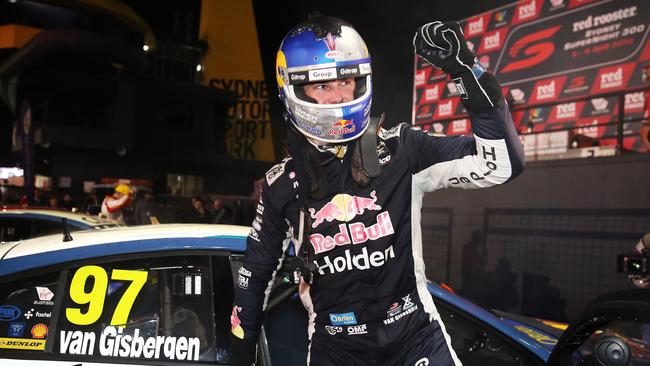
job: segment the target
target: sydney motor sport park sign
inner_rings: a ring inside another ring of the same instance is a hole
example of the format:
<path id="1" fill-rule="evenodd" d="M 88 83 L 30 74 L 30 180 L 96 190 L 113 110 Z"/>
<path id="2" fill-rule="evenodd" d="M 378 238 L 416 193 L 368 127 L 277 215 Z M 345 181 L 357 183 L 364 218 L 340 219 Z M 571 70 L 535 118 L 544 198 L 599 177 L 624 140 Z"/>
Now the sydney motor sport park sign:
<path id="1" fill-rule="evenodd" d="M 595 126 L 617 120 L 619 102 L 616 96 L 578 101 L 571 101 L 581 97 L 641 87 L 643 66 L 650 61 L 650 43 L 647 38 L 650 27 L 650 0 L 524 0 L 465 19 L 461 23 L 468 45 L 487 68 L 496 75 L 503 87 L 502 92 L 512 106 L 535 106 L 542 103 L 558 102 L 552 106 L 518 109 L 512 115 L 520 130 L 548 131 L 560 128 L 579 127 L 581 133 L 601 140 L 601 144 L 615 143 L 616 126 Z M 470 125 L 454 85 L 447 76 L 416 57 L 415 62 L 413 124 L 451 135 L 470 133 Z M 625 94 L 624 110 L 626 119 L 639 118 L 643 112 L 643 92 Z M 639 123 L 625 124 L 626 135 L 638 135 Z M 625 148 L 634 148 L 639 145 L 638 137 L 625 138 Z"/>

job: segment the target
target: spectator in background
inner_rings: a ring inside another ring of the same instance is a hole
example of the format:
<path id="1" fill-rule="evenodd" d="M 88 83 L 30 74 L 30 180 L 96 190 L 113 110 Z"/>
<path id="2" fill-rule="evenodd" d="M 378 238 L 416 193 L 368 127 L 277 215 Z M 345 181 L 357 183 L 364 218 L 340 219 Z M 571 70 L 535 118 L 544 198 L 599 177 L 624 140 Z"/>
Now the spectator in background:
<path id="1" fill-rule="evenodd" d="M 151 217 L 157 217 L 157 212 L 158 210 L 157 203 L 155 202 L 153 193 L 148 191 L 143 192 L 139 192 L 136 199 L 135 208 L 135 221 L 136 225 L 144 225 L 151 224 Z"/>
<path id="2" fill-rule="evenodd" d="M 76 211 L 77 204 L 76 203 L 73 199 L 70 193 L 66 192 L 63 195 L 63 204 L 62 204 L 65 209 L 69 211 Z"/>
<path id="3" fill-rule="evenodd" d="M 223 205 L 221 198 L 215 198 L 212 202 L 212 208 L 214 216 L 214 219 L 212 223 L 217 224 L 233 224 L 233 212 L 231 208 L 227 206 Z"/>
<path id="4" fill-rule="evenodd" d="M 34 193 L 34 206 L 47 206 L 48 204 L 43 196 L 41 189 L 35 188 Z"/>
<path id="5" fill-rule="evenodd" d="M 100 213 L 101 207 L 101 202 L 98 197 L 95 189 L 92 189 L 88 194 L 84 200 L 82 207 L 83 212 L 92 215 L 96 215 Z"/>
<path id="6" fill-rule="evenodd" d="M 58 196 L 54 193 L 52 193 L 48 199 L 48 208 L 59 209 L 59 207 L 60 209 Z"/>
<path id="7" fill-rule="evenodd" d="M 201 197 L 195 195 L 192 199 L 192 204 L 194 209 L 190 217 L 189 222 L 198 223 L 207 223 L 205 224 L 213 223 L 214 220 L 214 216 L 211 211 L 206 209 L 204 201 Z"/>
<path id="8" fill-rule="evenodd" d="M 103 201 L 101 207 L 101 215 L 124 224 L 125 222 L 123 213 L 123 209 L 130 205 L 132 197 L 132 193 L 127 185 L 123 184 L 118 184 L 115 188 L 114 194 L 110 196 L 106 196 Z"/>

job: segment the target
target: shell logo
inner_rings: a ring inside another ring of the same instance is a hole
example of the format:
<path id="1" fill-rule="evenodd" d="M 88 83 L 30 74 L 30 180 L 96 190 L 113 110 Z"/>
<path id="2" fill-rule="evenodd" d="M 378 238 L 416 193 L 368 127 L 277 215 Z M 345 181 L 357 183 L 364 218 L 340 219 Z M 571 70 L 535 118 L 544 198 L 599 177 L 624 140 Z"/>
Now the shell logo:
<path id="1" fill-rule="evenodd" d="M 45 338 L 48 333 L 48 327 L 45 325 L 41 323 L 34 325 L 31 330 L 31 333 L 34 339 L 41 339 Z"/>

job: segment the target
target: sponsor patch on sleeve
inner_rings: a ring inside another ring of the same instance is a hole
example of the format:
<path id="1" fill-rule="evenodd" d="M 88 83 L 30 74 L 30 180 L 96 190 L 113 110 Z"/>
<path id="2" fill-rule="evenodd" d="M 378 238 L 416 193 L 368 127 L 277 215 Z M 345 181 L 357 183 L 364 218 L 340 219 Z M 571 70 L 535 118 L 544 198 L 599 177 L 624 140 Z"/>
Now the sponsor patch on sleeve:
<path id="1" fill-rule="evenodd" d="M 404 124 L 405 123 L 401 123 L 396 126 L 395 126 L 388 130 L 386 130 L 382 128 L 380 131 L 379 135 L 381 139 L 386 140 L 395 137 L 399 137 L 401 132 L 401 129 Z"/>
<path id="2" fill-rule="evenodd" d="M 288 161 L 288 158 L 285 158 L 281 163 L 277 164 L 267 171 L 266 175 L 266 179 L 267 183 L 269 186 L 271 185 L 284 173 L 285 169 L 286 162 Z"/>

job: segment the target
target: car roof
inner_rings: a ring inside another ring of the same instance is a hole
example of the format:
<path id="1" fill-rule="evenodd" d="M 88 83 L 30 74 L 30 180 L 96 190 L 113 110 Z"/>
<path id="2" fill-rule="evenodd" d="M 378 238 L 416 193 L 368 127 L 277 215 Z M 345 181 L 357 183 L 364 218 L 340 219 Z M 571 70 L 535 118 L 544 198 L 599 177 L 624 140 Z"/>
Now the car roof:
<path id="1" fill-rule="evenodd" d="M 248 227 L 227 225 L 191 224 L 163 224 L 113 228 L 100 230 L 77 231 L 72 233 L 73 241 L 63 242 L 63 234 L 50 235 L 17 242 L 12 242 L 0 245 L 0 276 L 9 275 L 24 271 L 67 262 L 116 255 L 138 253 L 185 250 L 226 250 L 238 252 L 244 252 L 246 238 L 250 230 Z"/>
<path id="2" fill-rule="evenodd" d="M 74 213 L 67 211 L 54 209 L 40 208 L 20 208 L 4 207 L 0 209 L 0 217 L 14 217 L 31 218 L 52 221 L 59 221 L 64 218 L 67 218 L 69 224 L 79 227 L 90 228 L 104 228 L 124 225 L 116 221 L 107 219 L 100 218 L 97 216 L 89 215 L 81 213 Z"/>

